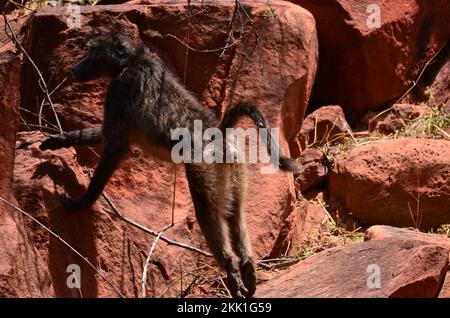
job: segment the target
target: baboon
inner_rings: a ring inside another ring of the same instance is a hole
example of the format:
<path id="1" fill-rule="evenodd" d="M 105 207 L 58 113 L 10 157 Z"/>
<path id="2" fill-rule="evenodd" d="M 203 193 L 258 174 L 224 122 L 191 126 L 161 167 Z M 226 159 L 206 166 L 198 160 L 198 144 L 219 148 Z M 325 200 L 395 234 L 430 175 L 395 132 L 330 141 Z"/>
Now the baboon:
<path id="1" fill-rule="evenodd" d="M 163 65 L 162 61 L 143 44 L 136 44 L 129 38 L 120 34 L 101 35 L 88 43 L 89 51 L 86 57 L 73 67 L 75 79 L 82 82 L 107 77 L 111 79 L 104 102 L 104 120 L 101 126 L 73 131 L 51 136 L 44 140 L 40 146 L 41 150 L 100 143 L 104 142 L 104 149 L 94 174 L 84 195 L 78 200 L 63 196 L 61 198 L 62 204 L 71 209 L 85 209 L 91 207 L 103 190 L 106 183 L 128 150 L 130 144 L 138 144 L 147 152 L 162 160 L 171 161 L 171 149 L 177 141 L 171 139 L 171 130 L 181 127 L 186 127 L 192 132 L 194 120 L 202 120 L 203 129 L 210 127 L 217 127 L 223 130 L 228 127 L 232 127 L 241 116 L 250 117 L 258 128 L 268 128 L 268 121 L 257 108 L 246 102 L 240 102 L 232 106 L 225 112 L 222 121 L 218 120 L 213 112 L 207 109 L 189 92 L 180 83 Z M 252 297 L 256 288 L 256 273 L 255 264 L 251 256 L 251 250 L 244 217 L 243 205 L 246 191 L 246 165 L 239 163 L 184 163 L 185 169 L 197 219 L 209 247 L 217 262 L 227 273 L 229 288 L 233 297 Z M 277 164 L 282 171 L 298 171 L 297 162 L 280 154 Z M 277 141 L 267 137 L 266 144 L 269 153 L 278 147 Z"/>

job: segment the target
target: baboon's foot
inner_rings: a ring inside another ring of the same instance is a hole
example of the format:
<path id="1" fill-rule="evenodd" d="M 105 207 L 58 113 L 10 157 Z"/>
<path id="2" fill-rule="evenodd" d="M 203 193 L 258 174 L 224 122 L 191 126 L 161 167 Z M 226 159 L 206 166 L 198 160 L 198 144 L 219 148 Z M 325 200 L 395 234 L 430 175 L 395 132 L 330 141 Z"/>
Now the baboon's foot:
<path id="1" fill-rule="evenodd" d="M 48 150 L 54 150 L 70 146 L 71 145 L 67 145 L 67 136 L 64 134 L 60 134 L 56 135 L 51 135 L 44 140 L 39 147 L 41 151 Z"/>
<path id="2" fill-rule="evenodd" d="M 226 269 L 228 282 L 231 295 L 234 298 L 244 298 L 244 295 L 248 295 L 248 291 L 243 282 L 241 276 L 239 269 L 237 265 L 234 261 L 230 259 L 229 261 Z"/>
<path id="3" fill-rule="evenodd" d="M 247 293 L 243 295 L 248 298 L 253 296 L 256 290 L 256 268 L 253 259 L 249 258 L 246 262 L 241 262 L 240 267 L 240 271 L 242 279 L 247 290 Z"/>

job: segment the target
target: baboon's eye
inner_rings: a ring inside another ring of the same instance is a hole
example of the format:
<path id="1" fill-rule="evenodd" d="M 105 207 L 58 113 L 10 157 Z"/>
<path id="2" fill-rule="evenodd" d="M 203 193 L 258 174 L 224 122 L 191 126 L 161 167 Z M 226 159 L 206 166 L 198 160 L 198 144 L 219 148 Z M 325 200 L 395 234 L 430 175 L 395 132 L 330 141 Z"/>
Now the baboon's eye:
<path id="1" fill-rule="evenodd" d="M 123 57 L 125 55 L 126 51 L 126 47 L 122 44 L 118 44 L 115 48 L 115 52 L 118 57 Z"/>

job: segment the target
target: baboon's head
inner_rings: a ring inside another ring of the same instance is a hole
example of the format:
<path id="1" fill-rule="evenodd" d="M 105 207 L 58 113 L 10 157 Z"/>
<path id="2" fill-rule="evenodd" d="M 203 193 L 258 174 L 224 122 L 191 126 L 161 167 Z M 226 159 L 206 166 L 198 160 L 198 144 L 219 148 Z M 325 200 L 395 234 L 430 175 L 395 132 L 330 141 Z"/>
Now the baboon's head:
<path id="1" fill-rule="evenodd" d="M 133 43 L 131 39 L 121 34 L 113 34 L 111 35 L 102 35 L 88 42 L 89 52 L 79 63 L 74 66 L 74 73 L 77 80 L 82 82 L 97 79 L 103 77 L 116 77 L 122 70 L 131 57 L 135 55 L 137 46 Z"/>

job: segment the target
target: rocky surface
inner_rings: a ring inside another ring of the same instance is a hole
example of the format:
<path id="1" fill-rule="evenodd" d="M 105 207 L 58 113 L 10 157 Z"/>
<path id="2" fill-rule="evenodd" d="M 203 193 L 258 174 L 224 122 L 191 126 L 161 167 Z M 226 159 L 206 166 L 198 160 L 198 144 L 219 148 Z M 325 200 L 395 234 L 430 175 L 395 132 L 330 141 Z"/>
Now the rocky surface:
<path id="1" fill-rule="evenodd" d="M 346 113 L 352 117 L 363 115 L 369 110 L 380 109 L 387 103 L 394 101 L 415 81 L 426 64 L 450 38 L 450 30 L 442 27 L 450 14 L 450 3 L 446 0 L 438 0 L 430 7 L 428 0 L 408 0 L 404 1 L 390 0 L 378 1 L 380 12 L 380 27 L 370 27 L 367 21 L 373 11 L 368 11 L 368 6 L 375 3 L 370 0 L 290 0 L 310 11 L 316 18 L 320 47 L 320 56 L 319 67 L 312 104 L 316 106 L 335 104 L 341 105 Z M 442 81 L 445 86 L 447 81 Z"/>
<path id="2" fill-rule="evenodd" d="M 330 249 L 315 255 L 298 264 L 294 265 L 287 271 L 259 286 L 256 297 L 320 297 L 324 298 L 353 297 L 437 297 L 448 269 L 448 250 L 442 247 L 413 240 L 393 238 L 387 238 Z"/>
<path id="3" fill-rule="evenodd" d="M 445 248 L 449 253 L 449 263 L 450 261 L 450 236 L 424 233 L 423 233 L 416 230 L 397 228 L 389 226 L 371 226 L 367 231 L 365 236 L 365 240 L 377 240 L 389 238 L 413 240 L 435 245 Z M 448 271 L 444 280 L 441 288 L 438 297 L 443 298 L 450 298 L 450 271 Z"/>
<path id="4" fill-rule="evenodd" d="M 260 51 L 261 59 L 250 53 L 256 46 L 252 28 L 245 28 L 246 46 L 234 46 L 220 59 L 217 55 L 189 51 L 186 74 L 196 74 L 196 76 L 186 76 L 186 86 L 220 116 L 229 103 L 244 97 L 254 99 L 268 118 L 272 127 L 280 127 L 282 136 L 281 145 L 284 152 L 289 155 L 291 149 L 298 154 L 297 146 L 293 138 L 298 132 L 305 112 L 317 65 L 317 44 L 314 20 L 308 12 L 293 4 L 281 3 L 277 5 L 279 20 L 264 19 L 265 4 L 251 3 L 245 5 L 254 20 L 264 46 Z M 138 6 L 128 5 L 83 7 L 83 27 L 79 30 L 68 29 L 64 22 L 65 17 L 58 8 L 47 8 L 38 11 L 29 22 L 25 44 L 33 56 L 39 57 L 36 62 L 50 77 L 53 73 L 53 83 L 58 83 L 67 76 L 64 86 L 52 97 L 65 130 L 84 127 L 99 123 L 102 116 L 102 99 L 106 82 L 74 83 L 70 68 L 86 53 L 86 41 L 97 33 L 110 30 L 112 18 L 114 28 L 125 34 L 138 38 L 162 56 L 168 66 L 181 77 L 184 72 L 186 53 L 186 47 L 174 38 L 185 39 L 187 35 L 185 28 L 187 22 L 183 20 L 188 9 L 185 1 L 165 6 Z M 255 166 L 250 181 L 250 190 L 247 209 L 250 220 L 254 220 L 253 238 L 256 245 L 255 251 L 258 257 L 264 257 L 273 243 L 281 221 L 293 208 L 295 199 L 294 184 L 291 175 L 283 173 L 264 175 Z M 198 25 L 192 25 L 189 32 L 190 46 L 200 49 L 209 49 L 221 47 L 226 39 L 227 26 L 232 16 L 234 5 L 230 3 L 221 4 L 204 4 L 202 14 L 197 16 L 206 31 L 201 31 Z M 140 171 L 152 169 L 155 189 L 168 189 L 164 186 L 172 180 L 166 166 L 158 169 L 152 168 L 156 163 L 149 161 L 153 166 L 146 165 L 146 161 L 139 157 L 135 162 Z M 161 202 L 166 202 L 165 210 L 170 208 L 169 191 L 160 191 L 145 199 L 147 210 L 159 210 Z M 98 159 L 87 150 L 77 149 L 78 160 L 80 164 L 92 167 Z M 34 105 L 37 86 L 30 84 L 22 92 L 24 97 L 23 106 Z M 27 65 L 24 69 L 24 82 L 36 83 L 33 71 Z M 263 61 L 264 73 L 260 71 L 260 61 Z M 47 118 L 52 120 L 52 113 L 47 113 Z M 118 14 L 123 19 L 113 19 Z M 37 119 L 28 117 L 31 122 Z M 247 54 L 249 60 L 243 60 Z M 120 204 L 129 204 L 121 200 Z M 271 196 L 265 194 L 270 190 Z"/>
<path id="5" fill-rule="evenodd" d="M 302 164 L 300 172 L 296 179 L 300 189 L 301 193 L 305 193 L 314 189 L 318 189 L 326 182 L 328 175 L 329 169 L 327 164 L 327 160 L 324 153 L 320 149 L 316 148 L 306 148 L 302 153 L 300 160 L 301 164 Z"/>
<path id="6" fill-rule="evenodd" d="M 337 142 L 350 133 L 351 135 L 351 129 L 345 118 L 344 112 L 340 106 L 323 106 L 306 117 L 297 138 L 303 150 L 310 145 L 314 145 L 318 146 L 327 142 Z"/>
<path id="7" fill-rule="evenodd" d="M 325 228 L 324 224 L 327 220 L 328 216 L 324 210 L 319 204 L 315 204 L 306 200 L 301 200 L 297 205 L 293 212 L 286 218 L 280 231 L 271 254 L 272 257 L 276 257 L 280 255 L 294 256 L 298 255 L 300 251 L 304 246 L 304 242 L 320 235 L 321 230 Z"/>
<path id="8" fill-rule="evenodd" d="M 388 112 L 383 113 L 377 112 L 370 112 L 364 117 L 365 123 L 368 127 L 370 131 L 377 131 L 383 134 L 389 134 L 394 133 L 399 130 L 406 126 L 408 122 L 422 116 L 426 116 L 431 113 L 431 109 L 426 105 L 404 104 L 394 104 Z"/>
<path id="9" fill-rule="evenodd" d="M 450 223 L 450 207 L 448 203 L 450 199 L 450 186 L 448 182 L 450 175 L 450 142 L 443 140 L 402 138 L 376 142 L 353 148 L 337 157 L 329 177 L 329 189 L 330 195 L 338 204 L 342 203 L 347 211 L 368 224 L 384 224 L 396 226 L 412 226 L 424 229 L 437 228 L 442 224 Z"/>
<path id="10" fill-rule="evenodd" d="M 272 127 L 280 129 L 282 151 L 302 162 L 301 172 L 293 178 L 288 174 L 264 175 L 252 164 L 246 216 L 255 257 L 259 259 L 257 297 L 450 297 L 449 251 L 450 237 L 422 232 L 418 230 L 447 233 L 450 220 L 449 200 L 450 150 L 448 116 L 432 117 L 441 103 L 448 114 L 448 46 L 443 46 L 450 36 L 445 26 L 450 6 L 448 1 L 438 0 L 431 6 L 426 0 L 380 1 L 381 28 L 367 28 L 369 0 L 294 0 L 290 2 L 239 1 L 248 16 L 238 13 L 231 34 L 228 27 L 235 11 L 235 1 L 191 1 L 193 20 L 186 0 L 135 0 L 117 6 L 82 6 L 81 29 L 68 27 L 65 7 L 43 8 L 32 14 L 12 10 L 8 17 L 22 42 L 48 82 L 54 104 L 64 131 L 100 124 L 106 80 L 86 83 L 75 83 L 71 68 L 86 52 L 86 42 L 101 32 L 121 32 L 145 43 L 191 91 L 220 118 L 229 105 L 243 98 L 254 101 L 267 117 Z M 102 147 L 80 147 L 41 152 L 38 145 L 47 133 L 57 131 L 54 113 L 45 104 L 43 115 L 45 133 L 38 131 L 38 113 L 42 95 L 33 66 L 11 52 L 17 50 L 2 32 L 0 36 L 0 198 L 0 281 L 0 297 L 142 297 L 143 266 L 155 237 L 118 218 L 105 198 L 100 198 L 91 209 L 74 214 L 62 208 L 57 196 L 64 193 L 76 198 L 84 192 Z M 126 217 L 157 232 L 171 222 L 175 167 L 151 159 L 138 148 L 133 148 L 106 186 L 105 193 Z M 227 291 L 222 272 L 211 257 L 160 240 L 149 262 L 146 297 L 223 297 Z M 204 251 L 208 250 L 196 220 L 183 169 L 179 168 L 175 184 L 174 226 L 164 233 L 165 237 Z M 417 124 L 434 128 L 439 133 L 402 138 L 401 129 L 414 119 L 427 119 Z M 81 289 L 67 289 L 67 265 L 80 265 Z M 401 101 L 397 101 L 429 61 L 420 81 Z M 378 110 L 396 101 L 395 105 L 381 115 Z M 4 200 L 23 209 L 28 216 L 11 207 Z M 243 119 L 238 125 L 249 128 L 250 122 Z M 229 36 L 228 50 L 222 50 Z M 429 59 L 440 49 L 433 62 Z M 103 3 L 127 2 L 108 0 Z M 413 230 L 393 226 L 419 228 Z"/>
<path id="11" fill-rule="evenodd" d="M 418 230 L 414 230 L 389 226 L 378 225 L 370 227 L 366 232 L 365 240 L 374 240 L 388 238 L 395 238 L 413 240 L 421 241 L 429 244 L 433 244 L 441 246 L 448 249 L 450 253 L 450 238 L 443 235 L 432 234 L 419 232 Z"/>
<path id="12" fill-rule="evenodd" d="M 254 99 L 270 121 L 272 127 L 280 127 L 282 136 L 281 147 L 288 156 L 292 151 L 299 153 L 294 137 L 300 129 L 317 67 L 317 43 L 314 19 L 306 10 L 289 3 L 276 4 L 278 20 L 264 18 L 265 3 L 246 3 L 245 7 L 252 19 L 264 46 L 256 48 L 254 30 L 250 27 L 244 29 L 245 45 L 232 46 L 220 59 L 219 55 L 190 50 L 185 71 L 186 48 L 178 39 L 187 39 L 185 15 L 188 11 L 186 0 L 168 5 L 135 6 L 131 5 L 82 7 L 83 27 L 76 30 L 67 28 L 64 8 L 46 8 L 39 10 L 28 20 L 24 33 L 24 45 L 49 82 L 50 89 L 63 82 L 52 98 L 64 130 L 76 129 L 100 123 L 102 118 L 102 103 L 106 82 L 75 83 L 70 69 L 86 52 L 86 40 L 112 28 L 142 41 L 161 56 L 169 68 L 182 79 L 186 70 L 185 85 L 219 116 L 229 104 L 242 98 Z M 58 195 L 65 192 L 76 198 L 83 192 L 88 182 L 89 171 L 96 165 L 101 147 L 69 149 L 41 152 L 38 147 L 42 134 L 21 132 L 15 164 L 15 194 L 20 206 L 54 230 L 90 260 L 120 292 L 129 297 L 141 297 L 142 265 L 153 239 L 139 231 L 124 224 L 107 212 L 109 207 L 102 199 L 89 211 L 79 215 L 66 214 L 58 203 Z M 156 231 L 169 224 L 171 217 L 173 179 L 172 167 L 144 156 L 141 150 L 135 149 L 109 182 L 106 192 L 120 210 L 133 220 Z M 283 222 L 294 208 L 295 198 L 294 180 L 290 174 L 263 175 L 254 166 L 247 205 L 247 216 L 255 258 L 260 259 L 270 254 Z M 71 297 L 74 293 L 65 286 L 67 265 L 74 263 L 82 267 L 82 295 L 93 297 L 117 297 L 118 293 L 77 256 L 42 229 L 31 222 L 25 221 L 34 246 L 48 268 L 56 296 Z M 171 284 L 183 275 L 211 260 L 180 248 L 159 243 L 153 255 L 148 282 L 148 295 L 174 296 L 177 291 Z M 209 3 L 202 7 L 203 13 L 197 16 L 205 30 L 201 31 L 199 25 L 191 24 L 189 34 L 189 45 L 200 50 L 221 47 L 226 42 L 228 25 L 233 13 L 234 3 Z M 184 172 L 180 169 L 177 179 L 175 214 L 176 226 L 167 232 L 167 237 L 208 250 L 196 223 Z M 40 91 L 34 70 L 29 63 L 24 63 L 21 90 L 24 119 L 31 125 L 37 124 L 36 97 Z M 54 114 L 45 106 L 44 117 L 47 128 L 54 129 Z"/>
<path id="13" fill-rule="evenodd" d="M 450 111 L 450 83 L 448 79 L 450 78 L 450 44 L 447 42 L 447 51 L 446 60 L 442 67 L 439 70 L 433 80 L 433 82 L 430 87 L 430 91 L 436 105 L 444 104 L 448 114 Z"/>
<path id="14" fill-rule="evenodd" d="M 447 274 L 442 286 L 442 287 L 439 294 L 439 298 L 450 298 L 450 274 L 448 271 Z"/>
<path id="15" fill-rule="evenodd" d="M 0 203 L 0 295 L 4 297 L 42 297 L 54 295 L 46 265 L 40 257 L 33 243 L 23 222 L 23 216 L 19 215 L 12 207 L 2 200 L 5 200 L 12 204 L 17 206 L 13 191 L 14 148 L 19 117 L 19 107 L 20 95 L 18 90 L 20 78 L 20 59 L 12 54 L 3 52 L 0 56 L 0 112 L 2 116 L 2 123 L 0 127 L 0 195 L 2 199 Z"/>

